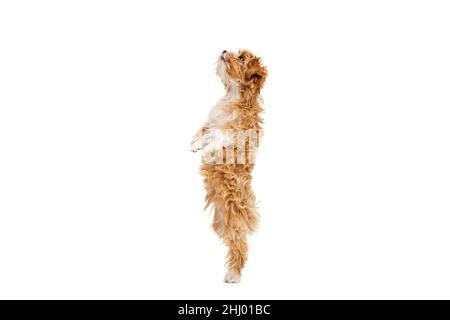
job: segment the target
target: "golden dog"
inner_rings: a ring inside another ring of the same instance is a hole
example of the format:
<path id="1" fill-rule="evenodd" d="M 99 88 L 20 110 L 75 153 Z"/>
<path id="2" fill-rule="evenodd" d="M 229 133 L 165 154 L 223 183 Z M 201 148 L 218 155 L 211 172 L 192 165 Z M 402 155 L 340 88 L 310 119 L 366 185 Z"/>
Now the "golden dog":
<path id="1" fill-rule="evenodd" d="M 242 270 L 246 262 L 248 254 L 247 236 L 256 230 L 259 222 L 259 215 L 256 209 L 254 192 L 251 187 L 251 173 L 254 167 L 254 154 L 259 143 L 262 129 L 262 101 L 260 94 L 268 73 L 260 58 L 247 50 L 242 50 L 236 53 L 224 51 L 219 57 L 216 70 L 225 87 L 225 96 L 217 102 L 210 112 L 207 121 L 194 137 L 191 146 L 193 152 L 203 149 L 203 157 L 200 172 L 204 179 L 204 184 L 206 191 L 206 208 L 210 206 L 214 207 L 213 229 L 229 248 L 227 259 L 227 271 L 224 282 L 235 283 L 240 281 Z"/>

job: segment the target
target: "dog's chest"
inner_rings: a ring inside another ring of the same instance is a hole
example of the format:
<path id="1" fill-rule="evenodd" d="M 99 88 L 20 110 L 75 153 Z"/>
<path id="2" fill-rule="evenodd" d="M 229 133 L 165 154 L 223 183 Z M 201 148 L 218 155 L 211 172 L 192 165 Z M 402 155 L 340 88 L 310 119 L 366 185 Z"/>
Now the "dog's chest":
<path id="1" fill-rule="evenodd" d="M 219 100 L 216 104 L 211 110 L 208 116 L 208 123 L 210 128 L 220 128 L 224 126 L 228 123 L 234 121 L 237 117 L 237 112 L 230 110 L 230 105 L 235 102 L 239 100 L 239 94 L 232 91 Z"/>

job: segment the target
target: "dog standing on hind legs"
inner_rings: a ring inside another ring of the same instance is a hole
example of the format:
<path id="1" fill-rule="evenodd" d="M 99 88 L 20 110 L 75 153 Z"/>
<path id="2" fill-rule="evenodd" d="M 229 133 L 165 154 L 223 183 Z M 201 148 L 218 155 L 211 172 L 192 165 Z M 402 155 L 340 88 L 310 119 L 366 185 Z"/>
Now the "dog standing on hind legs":
<path id="1" fill-rule="evenodd" d="M 228 248 L 227 261 L 227 271 L 224 281 L 230 283 L 236 283 L 240 281 L 242 270 L 246 262 L 248 254 L 247 236 L 257 229 L 259 218 L 255 203 L 255 196 L 251 187 L 252 173 L 254 166 L 254 154 L 259 143 L 262 130 L 261 126 L 262 100 L 260 96 L 260 92 L 267 76 L 267 70 L 260 59 L 248 50 L 242 50 L 236 53 L 223 51 L 218 60 L 216 72 L 224 84 L 225 94 L 210 111 L 207 121 L 194 137 L 191 146 L 193 152 L 204 150 L 200 172 L 204 179 L 204 184 L 206 191 L 206 208 L 212 206 L 214 210 L 212 227 Z"/>

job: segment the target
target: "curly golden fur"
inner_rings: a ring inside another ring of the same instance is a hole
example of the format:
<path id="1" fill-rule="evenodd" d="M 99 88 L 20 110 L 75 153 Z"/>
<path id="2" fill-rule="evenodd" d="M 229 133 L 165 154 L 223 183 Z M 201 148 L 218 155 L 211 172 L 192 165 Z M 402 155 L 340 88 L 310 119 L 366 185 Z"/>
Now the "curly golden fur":
<path id="1" fill-rule="evenodd" d="M 224 84 L 226 93 L 213 109 L 207 121 L 194 137 L 191 150 L 196 151 L 202 149 L 208 154 L 215 153 L 215 162 L 208 161 L 203 158 L 200 170 L 206 191 L 206 208 L 212 206 L 214 210 L 212 228 L 228 247 L 227 264 L 228 271 L 225 277 L 225 282 L 239 282 L 248 254 L 247 236 L 257 229 L 259 218 L 255 204 L 255 196 L 251 186 L 251 174 L 254 167 L 253 158 L 250 152 L 253 145 L 245 138 L 237 138 L 236 132 L 257 132 L 256 147 L 258 144 L 262 121 L 261 115 L 263 111 L 260 93 L 267 76 L 267 71 L 260 58 L 247 50 L 242 50 L 236 53 L 224 51 L 217 61 L 217 73 Z M 224 145 L 222 139 L 217 139 L 230 131 L 234 133 L 232 145 Z M 226 159 L 222 152 L 232 152 L 232 160 Z M 243 141 L 245 148 L 238 148 L 235 144 Z M 220 140 L 222 144 L 215 146 L 210 137 L 214 140 Z M 239 158 L 245 160 L 239 162 Z"/>

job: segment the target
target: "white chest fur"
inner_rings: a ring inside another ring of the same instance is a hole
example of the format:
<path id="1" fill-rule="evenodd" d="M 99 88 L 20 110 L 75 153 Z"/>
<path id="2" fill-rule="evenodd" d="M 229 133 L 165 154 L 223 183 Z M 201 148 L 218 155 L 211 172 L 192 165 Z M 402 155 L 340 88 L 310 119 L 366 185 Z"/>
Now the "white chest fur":
<path id="1" fill-rule="evenodd" d="M 207 120 L 209 128 L 215 128 L 219 129 L 226 125 L 229 122 L 235 120 L 237 116 L 236 113 L 230 112 L 227 108 L 230 104 L 239 100 L 240 96 L 239 88 L 236 86 L 232 86 L 229 90 L 225 96 L 217 102 L 215 106 L 211 110 L 208 116 L 208 120 Z"/>

